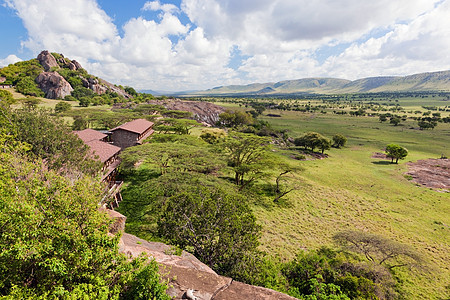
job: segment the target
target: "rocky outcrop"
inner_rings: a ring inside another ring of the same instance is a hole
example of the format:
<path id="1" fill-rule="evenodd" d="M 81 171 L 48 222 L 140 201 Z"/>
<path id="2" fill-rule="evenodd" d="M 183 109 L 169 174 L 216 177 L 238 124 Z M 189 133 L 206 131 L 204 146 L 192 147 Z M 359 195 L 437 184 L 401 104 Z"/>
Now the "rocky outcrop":
<path id="1" fill-rule="evenodd" d="M 37 58 L 39 62 L 44 68 L 44 69 L 47 73 L 52 67 L 59 67 L 57 60 L 55 58 L 49 51 L 45 50 L 46 51 L 42 51 L 37 57 Z"/>
<path id="2" fill-rule="evenodd" d="M 99 81 L 99 85 L 100 84 L 107 88 L 110 92 L 117 93 L 117 94 L 122 96 L 127 99 L 132 98 L 131 96 L 122 89 L 109 82 L 105 81 L 107 80 L 100 79 Z"/>
<path id="3" fill-rule="evenodd" d="M 39 74 L 35 81 L 38 85 L 41 90 L 45 93 L 45 97 L 51 99 L 63 99 L 65 96 L 70 95 L 73 89 L 69 83 L 60 75 L 56 72 L 44 72 Z"/>
<path id="4" fill-rule="evenodd" d="M 107 87 L 100 84 L 98 79 L 94 78 L 88 78 L 88 79 L 81 77 L 83 86 L 90 89 L 95 93 L 100 95 L 105 93 L 109 90 L 108 89 Z"/>
<path id="5" fill-rule="evenodd" d="M 173 299 L 220 300 L 262 299 L 275 300 L 294 300 L 295 298 L 289 296 L 270 289 L 253 286 L 238 282 L 230 278 L 219 275 L 206 265 L 201 262 L 194 256 L 186 251 L 182 251 L 181 255 L 176 255 L 173 248 L 162 243 L 156 242 L 150 242 L 124 232 L 119 242 L 119 251 L 126 254 L 130 257 L 137 257 L 145 252 L 148 255 L 160 264 L 160 272 L 165 279 L 169 282 L 169 288 L 167 292 Z M 110 233 L 114 234 L 124 230 L 126 217 L 117 212 L 108 209 L 107 212 L 114 221 L 110 228 Z"/>
<path id="6" fill-rule="evenodd" d="M 157 104 L 162 105 L 166 108 L 172 110 L 176 110 L 192 112 L 194 119 L 204 124 L 213 126 L 217 123 L 219 119 L 219 115 L 226 110 L 222 107 L 217 105 L 209 102 L 189 101 L 183 101 L 178 99 L 174 100 L 169 99 L 162 101 L 150 101 L 149 104 Z"/>

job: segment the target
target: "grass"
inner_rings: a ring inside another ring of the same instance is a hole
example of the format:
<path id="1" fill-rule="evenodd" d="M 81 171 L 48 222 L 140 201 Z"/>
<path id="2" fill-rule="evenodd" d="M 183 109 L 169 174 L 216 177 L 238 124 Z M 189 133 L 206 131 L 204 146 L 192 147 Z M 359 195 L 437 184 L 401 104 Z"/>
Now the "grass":
<path id="1" fill-rule="evenodd" d="M 418 272 L 397 271 L 399 277 L 403 278 L 406 296 L 412 299 L 444 299 L 449 296 L 447 287 L 450 282 L 450 251 L 449 240 L 450 228 L 443 224 L 450 224 L 450 194 L 419 187 L 403 175 L 407 168 L 404 161 L 397 165 L 371 158 L 372 152 L 383 152 L 383 147 L 390 143 L 397 143 L 410 149 L 406 161 L 415 161 L 419 159 L 438 158 L 442 154 L 449 156 L 450 134 L 450 124 L 440 123 L 434 130 L 424 131 L 409 128 L 416 125 L 409 121 L 403 126 L 394 126 L 385 123 L 381 124 L 377 118 L 281 112 L 282 118 L 263 118 L 279 129 L 289 129 L 291 136 L 295 137 L 309 131 L 315 131 L 330 137 L 338 132 L 350 138 L 345 149 L 332 149 L 328 151 L 329 158 L 321 160 L 303 161 L 298 162 L 305 170 L 299 174 L 295 174 L 292 180 L 300 185 L 299 189 L 288 195 L 285 205 L 267 207 L 263 205 L 254 204 L 254 211 L 259 221 L 263 226 L 262 249 L 283 259 L 290 259 L 301 249 L 313 249 L 323 245 L 331 244 L 333 234 L 348 229 L 372 232 L 412 246 L 428 260 L 429 269 Z M 266 113 L 281 113 L 267 111 Z"/>

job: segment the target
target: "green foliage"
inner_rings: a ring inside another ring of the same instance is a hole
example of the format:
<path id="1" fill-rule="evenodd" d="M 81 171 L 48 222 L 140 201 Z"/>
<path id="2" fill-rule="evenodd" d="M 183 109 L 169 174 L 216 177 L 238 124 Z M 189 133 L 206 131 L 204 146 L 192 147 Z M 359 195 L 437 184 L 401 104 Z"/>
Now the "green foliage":
<path id="1" fill-rule="evenodd" d="M 138 96 L 138 94 L 134 88 L 127 86 L 126 86 L 124 90 L 129 94 L 134 97 Z"/>
<path id="2" fill-rule="evenodd" d="M 55 113 L 61 113 L 66 112 L 70 110 L 71 110 L 72 106 L 71 107 L 70 103 L 65 102 L 61 101 L 62 102 L 58 102 L 55 106 Z"/>
<path id="3" fill-rule="evenodd" d="M 0 100 L 8 106 L 14 103 L 15 101 L 12 95 L 9 91 L 0 89 Z"/>
<path id="4" fill-rule="evenodd" d="M 398 116 L 392 116 L 390 119 L 390 124 L 393 124 L 394 126 L 398 126 L 401 122 L 402 121 L 400 117 Z"/>
<path id="5" fill-rule="evenodd" d="M 395 295 L 392 277 L 386 270 L 381 267 L 381 270 L 374 270 L 370 264 L 362 264 L 358 262 L 351 262 L 349 258 L 329 248 L 323 247 L 315 251 L 300 252 L 295 259 L 284 264 L 282 271 L 288 282 L 288 290 L 290 294 L 301 299 L 331 299 L 388 299 Z"/>
<path id="6" fill-rule="evenodd" d="M 71 95 L 77 99 L 77 100 L 82 101 L 80 100 L 84 97 L 91 98 L 94 94 L 94 93 L 91 89 L 83 87 L 84 86 L 76 86 L 72 92 Z"/>
<path id="7" fill-rule="evenodd" d="M 201 139 L 210 144 L 215 144 L 219 142 L 225 136 L 223 132 L 221 131 L 213 131 L 203 130 L 201 135 L 200 136 Z"/>
<path id="8" fill-rule="evenodd" d="M 17 82 L 16 86 L 16 90 L 21 93 L 25 95 L 28 95 L 38 97 L 43 97 L 44 93 L 39 88 L 35 82 L 34 79 L 28 76 L 24 76 Z"/>
<path id="9" fill-rule="evenodd" d="M 87 146 L 76 136 L 71 132 L 71 128 L 60 119 L 55 117 L 50 116 L 49 111 L 42 109 L 22 109 L 14 111 L 13 118 L 17 134 L 17 140 L 27 143 L 31 146 L 31 151 L 35 156 L 45 160 L 48 167 L 53 170 L 65 173 L 79 172 L 93 174 L 100 169 L 98 163 L 89 158 L 89 151 Z"/>
<path id="10" fill-rule="evenodd" d="M 184 144 L 182 140 L 181 142 L 174 142 L 152 143 L 134 147 L 127 148 L 121 155 L 123 160 L 122 167 L 126 169 L 132 169 L 135 164 L 144 162 L 153 164 L 157 166 L 162 174 L 169 172 L 189 171 L 207 174 L 216 172 L 225 166 L 225 162 L 205 147 L 198 147 L 199 141 L 197 141 L 197 145 L 192 145 Z"/>
<path id="11" fill-rule="evenodd" d="M 379 235 L 356 231 L 345 231 L 339 233 L 334 236 L 334 240 L 340 245 L 345 247 L 345 249 L 355 252 L 363 254 L 367 260 L 382 265 L 384 265 L 390 269 L 406 266 L 412 267 L 413 266 L 419 266 L 424 262 L 420 255 L 410 247 L 406 245 L 393 241 Z"/>
<path id="12" fill-rule="evenodd" d="M 165 293 L 167 285 L 161 282 L 156 263 L 143 257 L 130 260 L 124 255 L 118 253 L 118 241 L 121 235 L 109 236 L 107 232 L 111 221 L 104 212 L 97 209 L 102 192 L 99 182 L 88 176 L 79 176 L 75 178 L 67 178 L 47 169 L 44 161 L 27 157 L 28 145 L 17 140 L 14 134 L 15 120 L 7 109 L 0 105 L 0 224 L 2 224 L 0 232 L 0 297 L 8 299 L 170 299 Z"/>
<path id="13" fill-rule="evenodd" d="M 194 255 L 209 266 L 221 273 L 225 273 L 231 270 L 236 262 L 246 256 L 248 252 L 254 251 L 258 245 L 260 226 L 256 224 L 256 220 L 246 204 L 245 199 L 237 193 L 233 187 L 214 179 L 199 175 L 194 176 L 189 173 L 180 173 L 169 176 L 171 184 L 184 182 L 184 190 L 166 197 L 162 210 L 162 214 L 158 222 L 158 231 L 161 236 L 182 247 L 192 246 Z"/>
<path id="14" fill-rule="evenodd" d="M 79 105 L 83 107 L 88 107 L 91 103 L 91 98 L 87 96 L 84 96 L 79 98 Z"/>
<path id="15" fill-rule="evenodd" d="M 386 156 L 390 158 L 392 163 L 394 162 L 394 158 L 396 160 L 395 163 L 398 163 L 399 158 L 400 159 L 404 159 L 408 154 L 408 153 L 407 149 L 398 145 L 394 144 L 390 144 L 386 146 Z"/>
<path id="16" fill-rule="evenodd" d="M 188 119 L 182 119 L 166 118 L 158 121 L 154 126 L 154 130 L 164 134 L 170 133 L 177 134 L 190 134 L 190 130 L 194 127 L 199 126 L 199 124 L 197 121 Z"/>
<path id="17" fill-rule="evenodd" d="M 235 184 L 243 187 L 251 182 L 261 175 L 263 170 L 271 167 L 268 160 L 270 152 L 268 151 L 270 148 L 269 144 L 270 140 L 268 138 L 256 136 L 251 134 L 247 134 L 236 132 L 230 132 L 224 141 L 217 146 L 224 149 L 225 155 L 227 156 L 228 164 L 233 170 L 235 174 Z M 245 176 L 248 175 L 249 177 L 245 182 Z"/>
<path id="18" fill-rule="evenodd" d="M 347 139 L 344 135 L 340 134 L 335 134 L 332 139 L 333 141 L 333 147 L 339 148 L 344 147 L 347 141 Z"/>
<path id="19" fill-rule="evenodd" d="M 254 121 L 252 116 L 246 112 L 238 111 L 234 111 L 228 110 L 223 113 L 220 114 L 219 117 L 218 125 L 222 127 L 234 127 L 253 124 Z"/>
<path id="20" fill-rule="evenodd" d="M 3 84 L 10 84 L 15 85 L 19 82 L 21 78 L 26 77 L 30 77 L 30 79 L 34 81 L 34 80 L 40 73 L 44 71 L 43 67 L 40 64 L 37 59 L 30 59 L 32 60 L 18 62 L 16 63 L 0 69 L 0 76 L 7 78 Z"/>
<path id="21" fill-rule="evenodd" d="M 302 136 L 295 139 L 294 141 L 294 145 L 304 147 L 305 149 L 310 148 L 312 152 L 316 148 L 322 149 L 321 150 L 323 154 L 324 150 L 328 150 L 331 146 L 331 141 L 320 134 L 315 132 L 308 132 Z"/>

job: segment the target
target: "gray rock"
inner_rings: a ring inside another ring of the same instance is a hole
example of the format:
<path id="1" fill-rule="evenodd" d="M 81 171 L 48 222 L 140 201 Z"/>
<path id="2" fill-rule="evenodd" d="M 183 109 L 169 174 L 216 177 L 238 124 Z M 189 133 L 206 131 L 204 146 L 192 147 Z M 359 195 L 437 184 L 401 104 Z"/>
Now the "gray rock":
<path id="1" fill-rule="evenodd" d="M 38 85 L 41 90 L 45 93 L 45 97 L 51 99 L 63 99 L 65 96 L 70 95 L 73 90 L 71 86 L 61 75 L 56 72 L 44 72 L 39 74 L 35 81 Z"/>
<path id="2" fill-rule="evenodd" d="M 80 63 L 75 60 L 72 60 L 71 63 L 75 66 L 75 70 L 82 69 L 83 69 Z"/>
<path id="3" fill-rule="evenodd" d="M 45 50 L 46 51 L 42 51 L 37 57 L 37 58 L 39 62 L 44 68 L 44 69 L 47 73 L 52 67 L 59 67 L 59 66 L 56 59 L 55 58 L 49 51 Z"/>

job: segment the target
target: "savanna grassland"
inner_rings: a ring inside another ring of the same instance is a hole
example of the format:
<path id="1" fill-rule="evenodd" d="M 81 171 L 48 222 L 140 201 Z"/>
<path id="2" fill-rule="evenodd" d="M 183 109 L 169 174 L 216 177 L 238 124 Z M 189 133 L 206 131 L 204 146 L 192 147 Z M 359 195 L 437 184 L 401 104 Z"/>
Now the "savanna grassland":
<path id="1" fill-rule="evenodd" d="M 263 225 L 262 248 L 276 257 L 290 259 L 301 249 L 314 249 L 322 245 L 332 245 L 332 235 L 344 230 L 360 230 L 378 234 L 413 247 L 427 260 L 427 267 L 419 270 L 397 270 L 396 275 L 404 286 L 406 299 L 444 299 L 448 298 L 450 279 L 450 214 L 450 194 L 419 186 L 408 179 L 404 174 L 407 170 L 406 162 L 450 155 L 450 123 L 440 123 L 432 130 L 419 130 L 416 121 L 409 118 L 397 126 L 379 120 L 377 116 L 361 116 L 339 115 L 333 113 L 334 107 L 323 109 L 327 113 L 271 110 L 267 110 L 259 118 L 269 122 L 275 129 L 288 130 L 289 137 L 297 137 L 312 130 L 330 138 L 335 134 L 344 134 L 349 140 L 343 149 L 330 148 L 327 159 L 311 159 L 295 162 L 305 170 L 290 175 L 289 183 L 296 186 L 296 190 L 287 195 L 281 204 L 254 203 L 253 208 L 258 221 Z M 402 115 L 413 116 L 426 111 L 421 105 L 442 105 L 442 116 L 448 115 L 444 107 L 447 102 L 430 97 L 429 102 L 409 96 L 396 102 L 404 108 Z M 384 152 L 384 147 L 391 143 L 396 143 L 408 149 L 409 155 L 397 165 L 386 160 L 371 158 L 374 152 Z M 303 105 L 321 105 L 321 101 L 315 102 L 304 100 Z M 349 105 L 335 104 L 343 110 L 352 111 Z M 225 106 L 244 109 L 242 104 L 239 108 L 238 103 Z M 267 117 L 269 113 L 279 117 Z"/>

